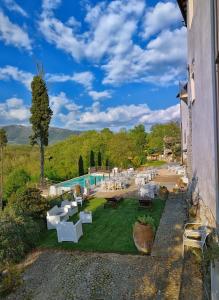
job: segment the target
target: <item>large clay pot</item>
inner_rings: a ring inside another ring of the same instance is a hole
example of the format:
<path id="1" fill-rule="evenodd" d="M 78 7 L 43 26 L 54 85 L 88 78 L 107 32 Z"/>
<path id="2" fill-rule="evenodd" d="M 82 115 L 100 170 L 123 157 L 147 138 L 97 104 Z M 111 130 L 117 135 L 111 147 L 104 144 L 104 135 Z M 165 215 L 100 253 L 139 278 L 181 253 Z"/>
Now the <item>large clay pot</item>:
<path id="1" fill-rule="evenodd" d="M 78 183 L 76 186 L 75 184 L 74 191 L 75 195 L 76 193 L 76 196 L 80 196 L 81 194 L 81 187 Z"/>
<path id="2" fill-rule="evenodd" d="M 133 237 L 135 245 L 138 250 L 139 251 L 146 254 L 150 254 L 152 248 L 154 237 L 154 232 L 152 226 L 148 224 L 142 224 L 138 222 L 137 221 L 134 225 L 133 233 Z"/>
<path id="3" fill-rule="evenodd" d="M 159 192 L 159 197 L 162 199 L 166 200 L 168 198 L 169 192 L 167 188 L 168 187 L 162 186 L 164 187 L 160 187 Z"/>

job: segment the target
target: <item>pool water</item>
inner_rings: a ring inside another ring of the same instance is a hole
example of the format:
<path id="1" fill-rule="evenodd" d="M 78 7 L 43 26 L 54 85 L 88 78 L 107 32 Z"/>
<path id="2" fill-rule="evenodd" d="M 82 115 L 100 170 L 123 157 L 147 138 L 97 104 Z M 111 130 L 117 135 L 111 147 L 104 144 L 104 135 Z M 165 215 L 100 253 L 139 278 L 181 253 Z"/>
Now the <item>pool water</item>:
<path id="1" fill-rule="evenodd" d="M 89 180 L 90 185 L 94 185 L 96 179 L 96 183 L 100 182 L 103 178 L 104 177 L 100 175 L 94 176 L 96 175 L 85 175 L 80 177 L 74 178 L 70 180 L 59 183 L 57 186 L 62 187 L 71 187 L 78 184 L 83 187 L 85 187 L 87 181 L 88 182 Z"/>

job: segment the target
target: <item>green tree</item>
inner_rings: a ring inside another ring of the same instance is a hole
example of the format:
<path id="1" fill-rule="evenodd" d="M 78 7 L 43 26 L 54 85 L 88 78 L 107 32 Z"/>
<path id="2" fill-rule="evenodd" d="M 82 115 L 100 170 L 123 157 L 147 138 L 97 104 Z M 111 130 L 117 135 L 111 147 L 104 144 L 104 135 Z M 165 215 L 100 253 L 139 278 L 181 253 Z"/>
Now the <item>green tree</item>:
<path id="1" fill-rule="evenodd" d="M 95 167 L 95 159 L 94 152 L 92 149 L 90 152 L 90 167 Z"/>
<path id="2" fill-rule="evenodd" d="M 107 158 L 105 164 L 107 170 L 109 167 L 109 159 Z"/>
<path id="3" fill-rule="evenodd" d="M 9 201 L 9 208 L 13 210 L 18 217 L 19 215 L 29 217 L 31 217 L 36 220 L 43 219 L 45 218 L 47 210 L 49 209 L 49 204 L 47 199 L 43 197 L 42 198 L 41 192 L 39 189 L 33 188 L 25 188 L 21 190 L 17 193 L 18 194 L 12 196 Z"/>
<path id="4" fill-rule="evenodd" d="M 3 203 L 3 168 L 4 170 L 3 160 L 4 148 L 6 147 L 8 140 L 7 142 L 7 138 L 6 131 L 4 129 L 0 129 L 0 143 L 1 159 L 1 175 L 0 192 L 0 208 L 2 211 Z"/>
<path id="5" fill-rule="evenodd" d="M 171 140 L 173 147 L 175 143 L 179 144 L 180 142 L 180 135 L 181 135 L 180 131 L 180 127 L 178 123 L 176 122 L 169 122 L 171 123 L 161 124 L 156 124 L 151 127 L 151 131 L 148 135 L 147 140 L 147 147 L 148 153 L 155 153 L 162 154 L 164 149 L 166 139 Z"/>
<path id="6" fill-rule="evenodd" d="M 102 158 L 100 150 L 98 153 L 98 167 L 101 167 L 102 165 Z"/>
<path id="7" fill-rule="evenodd" d="M 80 155 L 78 163 L 78 172 L 79 176 L 85 175 L 84 174 L 84 165 L 82 156 Z"/>
<path id="8" fill-rule="evenodd" d="M 12 194 L 17 192 L 20 188 L 22 188 L 26 186 L 27 182 L 29 182 L 31 178 L 30 177 L 28 173 L 23 169 L 16 169 L 9 174 L 5 183 L 4 194 L 6 199 L 8 199 Z"/>
<path id="9" fill-rule="evenodd" d="M 31 84 L 32 94 L 32 105 L 30 110 L 31 112 L 30 122 L 32 126 L 33 135 L 30 137 L 31 141 L 31 145 L 38 144 L 40 148 L 40 182 L 43 187 L 44 183 L 44 154 L 45 148 L 48 144 L 49 126 L 51 119 L 53 113 L 49 105 L 49 99 L 46 84 L 41 73 L 41 75 L 34 76 L 33 80 Z"/>

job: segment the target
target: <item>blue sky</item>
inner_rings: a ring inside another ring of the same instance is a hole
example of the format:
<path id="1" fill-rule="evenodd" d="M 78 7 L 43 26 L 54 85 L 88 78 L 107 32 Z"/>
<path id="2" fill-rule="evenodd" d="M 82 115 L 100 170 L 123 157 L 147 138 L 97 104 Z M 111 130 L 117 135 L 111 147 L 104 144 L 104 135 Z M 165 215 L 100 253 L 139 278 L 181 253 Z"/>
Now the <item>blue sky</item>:
<path id="1" fill-rule="evenodd" d="M 179 80 L 185 80 L 186 72 L 186 29 L 183 25 L 182 18 L 176 1 L 122 0 L 107 1 L 81 0 L 70 1 L 64 0 L 21 1 L 17 0 L 0 0 L 0 125 L 13 124 L 28 124 L 31 97 L 30 84 L 33 76 L 36 72 L 36 62 L 43 63 L 50 99 L 50 103 L 54 113 L 51 125 L 75 130 L 100 129 L 108 126 L 113 130 L 118 130 L 125 127 L 129 128 L 137 124 L 143 124 L 148 128 L 155 123 L 179 119 L 179 104 L 176 98 Z"/>

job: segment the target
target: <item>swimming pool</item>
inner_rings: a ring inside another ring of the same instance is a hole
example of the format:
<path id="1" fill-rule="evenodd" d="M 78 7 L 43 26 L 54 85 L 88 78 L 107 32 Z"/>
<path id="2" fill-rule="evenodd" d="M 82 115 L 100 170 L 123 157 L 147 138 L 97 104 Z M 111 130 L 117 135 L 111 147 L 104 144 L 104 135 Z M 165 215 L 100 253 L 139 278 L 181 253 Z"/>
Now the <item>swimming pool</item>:
<path id="1" fill-rule="evenodd" d="M 56 185 L 58 187 L 62 187 L 69 188 L 73 187 L 73 186 L 78 184 L 83 187 L 85 187 L 87 181 L 91 185 L 95 185 L 93 184 L 98 183 L 105 177 L 102 175 L 88 175 L 90 174 L 82 176 L 75 178 L 74 178 L 70 180 L 62 182 Z"/>

